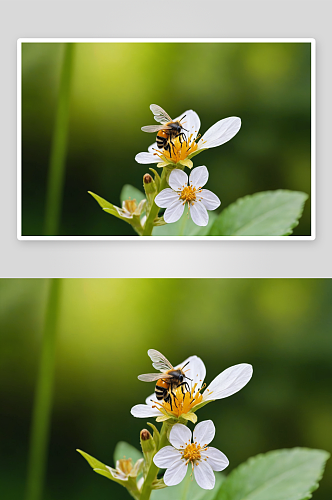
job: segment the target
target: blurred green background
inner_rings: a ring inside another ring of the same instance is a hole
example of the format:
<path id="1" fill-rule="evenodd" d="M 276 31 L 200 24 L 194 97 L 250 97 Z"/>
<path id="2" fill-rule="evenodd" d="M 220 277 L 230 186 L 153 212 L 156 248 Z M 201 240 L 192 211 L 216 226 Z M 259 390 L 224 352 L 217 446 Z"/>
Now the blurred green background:
<path id="1" fill-rule="evenodd" d="M 230 463 L 227 473 L 251 456 L 274 449 L 300 446 L 332 450 L 331 416 L 332 412 L 331 384 L 332 376 L 332 281 L 327 279 L 66 279 L 62 282 L 56 355 L 54 399 L 44 499 L 99 500 L 110 498 L 126 499 L 127 492 L 116 484 L 94 473 L 75 449 L 80 448 L 111 466 L 115 444 L 120 439 L 139 447 L 139 431 L 146 426 L 146 420 L 132 417 L 129 410 L 134 404 L 141 403 L 153 391 L 153 384 L 139 382 L 136 375 L 151 371 L 151 362 L 147 355 L 148 348 L 156 348 L 165 354 L 173 364 L 181 363 L 188 355 L 198 354 L 207 366 L 207 383 L 228 366 L 243 362 L 253 363 L 255 376 L 245 388 L 233 396 L 208 405 L 199 411 L 199 420 L 212 419 L 217 429 L 214 445 L 228 456 Z M 0 350 L 1 424 L 0 471 L 1 499 L 20 500 L 24 497 L 32 406 L 37 375 L 46 302 L 50 281 L 42 279 L 1 279 L 0 284 Z M 330 460 L 321 486 L 314 496 L 315 500 L 330 500 L 332 493 L 332 464 Z"/>
<path id="2" fill-rule="evenodd" d="M 224 208 L 240 197 L 260 191 L 282 189 L 298 190 L 310 194 L 310 92 L 310 43 L 81 43 L 75 45 L 70 107 L 69 140 L 59 235 L 135 235 L 129 225 L 103 212 L 86 191 L 90 190 L 118 206 L 122 186 L 127 183 L 142 189 L 142 178 L 150 166 L 137 164 L 134 159 L 138 152 L 145 151 L 154 140 L 154 135 L 141 132 L 141 126 L 155 123 L 149 106 L 152 102 L 160 105 L 174 118 L 187 109 L 194 109 L 200 117 L 202 134 L 217 121 L 228 116 L 240 116 L 243 126 L 234 139 L 224 145 L 204 152 L 194 160 L 194 165 L 206 165 L 211 173 L 208 188 L 217 193 Z M 42 235 L 45 215 L 46 185 L 64 44 L 58 43 L 23 43 L 22 50 L 23 97 L 22 108 L 23 194 L 22 217 L 22 235 Z M 294 235 L 310 235 L 310 198 L 306 203 L 303 217 Z"/>

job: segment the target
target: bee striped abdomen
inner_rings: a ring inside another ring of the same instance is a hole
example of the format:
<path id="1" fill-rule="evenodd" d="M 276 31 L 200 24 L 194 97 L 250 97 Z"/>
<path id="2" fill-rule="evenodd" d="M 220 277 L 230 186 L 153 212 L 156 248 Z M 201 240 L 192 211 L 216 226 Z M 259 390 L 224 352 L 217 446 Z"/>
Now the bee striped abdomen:
<path id="1" fill-rule="evenodd" d="M 160 149 L 165 148 L 165 147 L 167 144 L 169 136 L 166 132 L 162 130 L 163 131 L 159 131 L 156 138 L 157 146 Z"/>
<path id="2" fill-rule="evenodd" d="M 168 383 L 161 379 L 157 381 L 155 388 L 155 393 L 158 400 L 164 400 L 168 393 L 169 385 Z"/>

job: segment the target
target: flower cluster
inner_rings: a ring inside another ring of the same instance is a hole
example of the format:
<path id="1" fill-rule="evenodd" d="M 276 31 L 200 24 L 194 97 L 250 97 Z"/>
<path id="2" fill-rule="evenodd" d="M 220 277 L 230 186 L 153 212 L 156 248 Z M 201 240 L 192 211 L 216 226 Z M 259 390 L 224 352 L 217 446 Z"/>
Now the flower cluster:
<path id="1" fill-rule="evenodd" d="M 191 442 L 191 432 L 186 425 L 189 421 L 196 423 L 197 419 L 196 411 L 210 402 L 230 396 L 242 389 L 251 379 L 253 371 L 251 364 L 242 363 L 228 368 L 223 371 L 205 388 L 205 382 L 206 370 L 203 362 L 198 356 L 191 356 L 175 367 L 158 351 L 151 349 L 147 352 L 153 363 L 153 367 L 162 373 L 141 374 L 138 378 L 143 381 L 157 381 L 155 393 L 147 398 L 145 404 L 135 405 L 131 410 L 132 415 L 139 418 L 155 417 L 158 422 L 168 422 L 171 427 L 168 439 L 171 445 L 163 447 L 154 455 L 153 460 L 158 467 L 167 469 L 163 478 L 165 485 L 170 486 L 175 485 L 182 481 L 186 474 L 187 468 L 190 461 L 197 482 L 203 489 L 213 489 L 215 482 L 213 470 L 220 471 L 228 467 L 228 459 L 223 453 L 215 448 L 208 446 L 215 436 L 215 426 L 211 420 L 200 422 L 195 428 L 193 435 L 193 442 Z"/>
<path id="2" fill-rule="evenodd" d="M 105 465 L 84 452 L 78 450 L 96 472 L 125 487 L 135 500 L 149 500 L 153 490 L 177 485 L 185 478 L 189 464 L 197 483 L 201 488 L 209 490 L 215 488 L 215 471 L 222 471 L 228 466 L 229 462 L 225 454 L 210 444 L 215 435 L 215 425 L 210 419 L 197 424 L 192 432 L 188 427 L 188 422 L 197 423 L 196 411 L 210 402 L 230 396 L 244 387 L 249 381 L 253 372 L 251 365 L 244 363 L 233 366 L 223 371 L 206 387 L 205 381 L 206 371 L 203 361 L 195 355 L 189 357 L 179 365 L 173 367 L 166 357 L 155 349 L 149 349 L 148 354 L 155 372 L 139 375 L 139 380 L 146 382 L 155 382 L 155 392 L 147 398 L 146 404 L 138 404 L 131 409 L 131 414 L 137 418 L 156 417 L 156 422 L 163 422 L 160 432 L 153 423 L 147 423 L 153 430 L 153 436 L 146 428 L 139 433 L 142 453 L 127 444 L 128 456 L 116 455 L 116 468 Z M 162 477 L 158 477 L 159 469 L 167 469 Z M 135 460 L 129 456 L 132 452 Z"/>
<path id="3" fill-rule="evenodd" d="M 163 170 L 160 176 L 155 169 L 149 168 L 154 174 L 154 178 L 149 174 L 143 175 L 143 184 L 145 192 L 144 199 L 137 205 L 135 197 L 122 199 L 122 209 L 108 202 L 99 196 L 89 191 L 105 212 L 117 217 L 130 224 L 138 235 L 151 236 L 155 226 L 173 223 L 179 220 L 183 214 L 186 204 L 192 220 L 197 226 L 207 226 L 209 221 L 208 211 L 217 209 L 221 203 L 219 198 L 209 190 L 203 188 L 208 180 L 209 174 L 206 166 L 200 166 L 193 169 L 189 177 L 184 171 L 185 168 L 193 168 L 193 158 L 204 150 L 222 145 L 234 137 L 241 128 L 241 120 L 237 117 L 231 117 L 220 120 L 208 129 L 201 138 L 199 131 L 201 123 L 198 114 L 192 110 L 188 110 L 173 120 L 159 105 L 151 104 L 150 108 L 158 125 L 151 125 L 142 127 L 143 132 L 157 133 L 156 141 L 150 145 L 147 152 L 139 152 L 134 159 L 140 164 L 155 164 Z M 163 214 L 159 215 L 159 209 L 166 209 Z"/>
<path id="4" fill-rule="evenodd" d="M 136 155 L 136 161 L 143 164 L 156 163 L 158 167 L 162 167 L 168 169 L 172 168 L 168 181 L 170 188 L 163 189 L 155 198 L 155 204 L 160 208 L 166 208 L 164 215 L 164 222 L 171 223 L 178 221 L 183 213 L 185 204 L 187 203 L 189 212 L 194 223 L 199 226 L 207 226 L 209 219 L 207 210 L 214 210 L 219 207 L 221 203 L 218 197 L 210 191 L 202 188 L 208 180 L 208 171 L 205 165 L 194 169 L 190 176 L 188 186 L 188 177 L 183 171 L 184 167 L 192 168 L 193 164 L 191 159 L 204 150 L 221 145 L 233 138 L 241 128 L 241 120 L 237 117 L 232 117 L 221 120 L 215 124 L 199 139 L 200 120 L 196 112 L 192 110 L 188 110 L 178 117 L 172 120 L 160 106 L 152 104 L 150 108 L 156 120 L 164 125 L 142 127 L 142 131 L 153 132 L 158 130 L 157 141 L 150 146 L 147 153 L 143 152 Z M 164 141 L 158 141 L 158 135 L 160 131 Z M 163 146 L 158 148 L 158 143 Z"/>

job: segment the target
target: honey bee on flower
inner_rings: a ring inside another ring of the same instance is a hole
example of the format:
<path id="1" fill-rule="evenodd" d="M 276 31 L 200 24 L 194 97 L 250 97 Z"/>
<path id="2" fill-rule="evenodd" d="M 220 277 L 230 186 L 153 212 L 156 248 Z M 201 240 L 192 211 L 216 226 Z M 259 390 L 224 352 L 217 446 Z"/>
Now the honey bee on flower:
<path id="1" fill-rule="evenodd" d="M 206 371 L 203 361 L 198 356 L 191 356 L 184 361 L 173 368 L 176 370 L 187 365 L 186 373 L 186 377 L 191 379 L 190 384 L 190 390 L 183 392 L 179 386 L 173 390 L 176 398 L 176 404 L 171 406 L 169 401 L 162 400 L 158 402 L 156 392 L 146 399 L 145 404 L 138 404 L 131 408 L 131 414 L 137 418 L 156 417 L 156 420 L 160 422 L 170 419 L 181 419 L 185 421 L 189 420 L 196 424 L 197 418 L 196 411 L 208 403 L 212 401 L 230 396 L 242 389 L 248 383 L 252 376 L 253 370 L 252 365 L 245 363 L 238 364 L 228 368 L 222 372 L 211 382 L 207 388 L 204 382 Z"/>
<path id="2" fill-rule="evenodd" d="M 175 369 L 167 359 L 167 358 L 158 351 L 151 348 L 147 353 L 153 362 L 153 367 L 161 371 L 163 374 L 155 373 L 143 374 L 138 376 L 139 380 L 148 382 L 157 381 L 155 389 L 156 398 L 160 401 L 162 400 L 166 403 L 170 404 L 171 409 L 173 410 L 172 399 L 176 407 L 176 397 L 174 390 L 181 387 L 182 392 L 184 395 L 184 389 L 190 391 L 188 383 L 185 379 L 191 380 L 185 374 L 183 368 L 189 364 L 189 360 L 184 366 Z"/>
<path id="3" fill-rule="evenodd" d="M 178 123 L 177 132 L 175 130 L 167 130 L 166 135 L 172 134 L 172 143 L 166 142 L 166 147 L 157 137 L 157 141 L 148 148 L 148 152 L 142 152 L 137 154 L 135 158 L 138 163 L 145 164 L 157 163 L 160 168 L 170 164 L 178 164 L 192 168 L 193 165 L 190 159 L 204 150 L 222 145 L 232 139 L 240 129 L 242 120 L 238 117 L 231 117 L 220 120 L 210 127 L 201 138 L 199 134 L 200 124 L 200 120 L 198 114 L 192 110 L 187 110 L 172 121 L 166 112 L 166 114 L 172 123 Z M 159 117 L 162 114 L 156 112 L 158 108 L 164 111 L 160 106 L 153 104 L 149 107 L 154 114 L 156 120 L 160 121 Z M 143 127 L 144 131 L 153 131 L 146 129 L 149 127 Z M 185 135 L 182 130 L 186 131 Z M 168 124 L 164 121 L 163 123 Z"/>

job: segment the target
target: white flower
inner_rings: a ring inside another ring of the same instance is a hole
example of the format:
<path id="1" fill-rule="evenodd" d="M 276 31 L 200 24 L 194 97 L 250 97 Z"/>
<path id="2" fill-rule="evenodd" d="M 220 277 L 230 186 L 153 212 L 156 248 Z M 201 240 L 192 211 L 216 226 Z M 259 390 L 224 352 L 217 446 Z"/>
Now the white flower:
<path id="1" fill-rule="evenodd" d="M 153 460 L 157 467 L 167 469 L 164 475 L 164 481 L 167 486 L 171 486 L 179 484 L 184 478 L 186 474 L 189 461 L 191 463 L 195 478 L 199 486 L 204 489 L 213 489 L 215 484 L 215 477 L 212 470 L 221 471 L 225 469 L 229 464 L 227 457 L 220 451 L 216 448 L 207 446 L 213 439 L 215 434 L 215 426 L 211 420 L 200 422 L 195 428 L 193 434 L 193 443 L 191 443 L 191 432 L 189 428 L 182 424 L 175 424 L 172 428 L 170 432 L 169 440 L 172 446 L 167 446 L 163 448 L 154 456 Z"/>
<path id="2" fill-rule="evenodd" d="M 144 459 L 142 458 L 137 461 L 133 467 L 132 458 L 127 459 L 121 459 L 116 461 L 116 467 L 115 469 L 111 467 L 106 466 L 114 478 L 123 481 L 128 481 L 129 477 L 136 478 L 141 471 L 144 463 Z"/>
<path id="3" fill-rule="evenodd" d="M 145 404 L 138 404 L 131 408 L 131 414 L 138 418 L 157 417 L 157 421 L 162 421 L 172 418 L 181 418 L 185 420 L 189 420 L 194 423 L 198 420 L 195 412 L 204 405 L 212 401 L 230 396 L 242 389 L 248 383 L 251 378 L 253 373 L 253 369 L 251 365 L 246 363 L 237 364 L 228 368 L 222 372 L 212 381 L 208 387 L 204 390 L 204 381 L 206 373 L 206 369 L 202 360 L 196 356 L 191 356 L 174 368 L 179 368 L 188 363 L 185 370 L 186 376 L 191 379 L 191 390 L 183 394 L 181 388 L 175 390 L 177 406 L 168 404 L 164 401 L 158 401 L 154 393 L 146 399 Z"/>
<path id="4" fill-rule="evenodd" d="M 188 160 L 203 150 L 219 146 L 227 142 L 235 136 L 240 129 L 241 125 L 241 119 L 237 117 L 231 117 L 220 120 L 208 129 L 202 137 L 196 142 L 199 137 L 200 120 L 196 112 L 192 110 L 187 110 L 181 115 L 173 120 L 178 122 L 185 114 L 185 118 L 181 122 L 185 130 L 186 142 L 179 138 L 171 139 L 175 146 L 171 148 L 171 152 L 158 149 L 156 142 L 149 147 L 147 152 L 142 152 L 136 155 L 135 159 L 138 163 L 145 164 L 158 163 L 158 166 L 162 167 L 170 163 L 178 163 L 192 168 L 192 162 Z"/>
<path id="5" fill-rule="evenodd" d="M 136 199 L 127 199 L 122 202 L 122 208 L 121 208 L 114 206 L 114 208 L 118 213 L 121 217 L 125 217 L 126 218 L 131 219 L 135 216 L 140 216 L 145 206 L 146 201 L 145 199 L 143 200 L 137 205 Z"/>
<path id="6" fill-rule="evenodd" d="M 188 203 L 188 207 L 190 211 L 191 218 L 196 225 L 203 226 L 207 226 L 209 218 L 207 210 L 213 210 L 219 207 L 221 202 L 215 194 L 208 190 L 202 188 L 206 183 L 208 179 L 208 170 L 204 165 L 193 169 L 190 175 L 188 184 L 188 177 L 186 173 L 178 169 L 172 171 L 168 181 L 171 188 L 167 188 L 163 190 L 156 196 L 155 201 L 156 205 L 162 208 L 166 208 L 164 215 L 165 222 L 172 223 L 180 219 L 183 213 L 185 204 Z"/>

